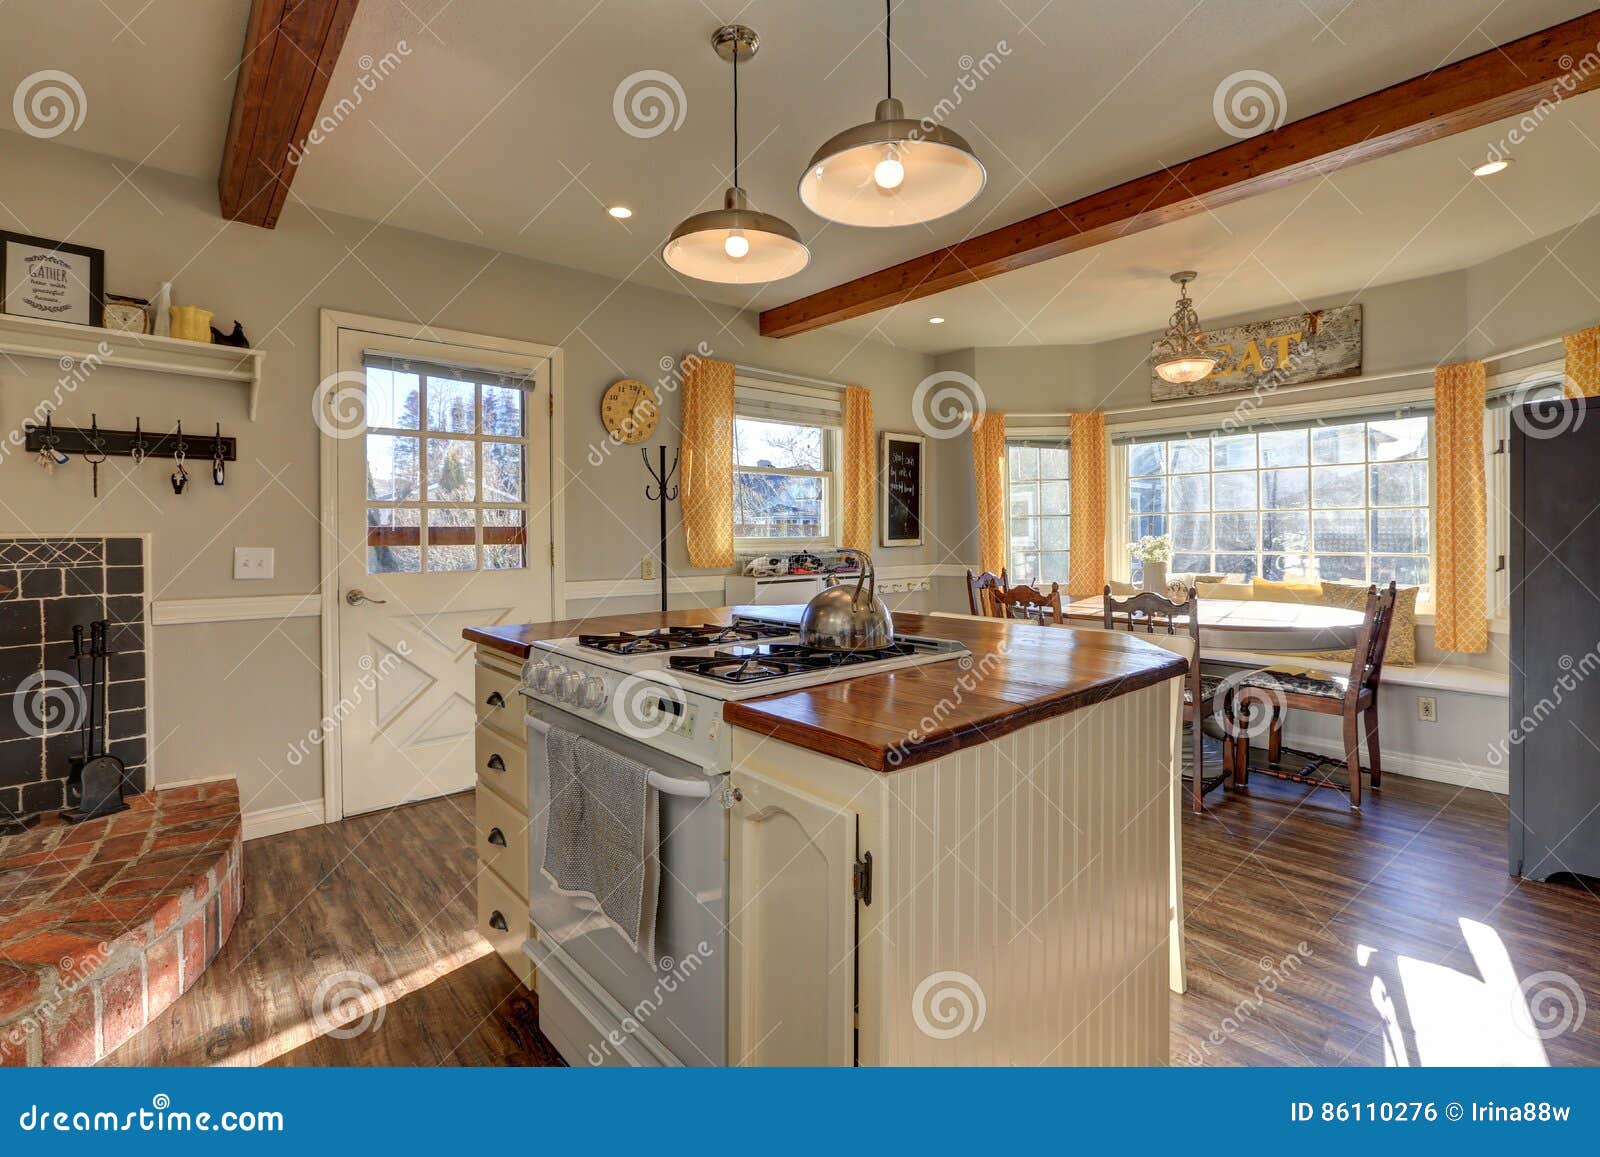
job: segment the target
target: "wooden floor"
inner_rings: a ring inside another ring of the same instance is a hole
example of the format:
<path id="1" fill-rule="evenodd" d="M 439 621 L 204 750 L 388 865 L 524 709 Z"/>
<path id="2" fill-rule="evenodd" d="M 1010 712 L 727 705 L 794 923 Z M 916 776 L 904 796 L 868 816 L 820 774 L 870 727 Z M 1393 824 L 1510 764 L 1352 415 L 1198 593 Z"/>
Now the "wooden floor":
<path id="1" fill-rule="evenodd" d="M 1388 1063 L 1600 1063 L 1600 900 L 1582 885 L 1523 883 L 1505 875 L 1505 797 L 1394 777 L 1354 816 L 1340 795 L 1257 776 L 1245 795 L 1213 791 L 1203 817 L 1184 812 L 1185 868 L 1190 990 L 1171 999 L 1173 1064 L 1374 1065 Z M 247 843 L 244 908 L 232 938 L 195 988 L 107 1061 L 113 1064 L 559 1064 L 537 1025 L 537 1006 L 475 932 L 471 797 L 459 796 Z M 1525 1002 L 1541 1017 L 1542 1035 L 1517 1015 Z"/>
<path id="2" fill-rule="evenodd" d="M 562 1063 L 538 1029 L 536 998 L 518 982 L 476 931 L 472 797 L 470 793 L 248 842 L 245 847 L 243 908 L 232 936 L 193 989 L 103 1063 L 121 1065 L 529 1065 Z"/>
<path id="3" fill-rule="evenodd" d="M 1185 809 L 1184 856 L 1189 992 L 1172 998 L 1172 1063 L 1281 1065 L 1600 1064 L 1600 904 L 1593 881 L 1556 884 L 1513 879 L 1506 874 L 1507 798 L 1501 795 L 1392 776 L 1352 814 L 1343 794 L 1254 775 L 1246 792 L 1213 791 L 1202 816 Z"/>

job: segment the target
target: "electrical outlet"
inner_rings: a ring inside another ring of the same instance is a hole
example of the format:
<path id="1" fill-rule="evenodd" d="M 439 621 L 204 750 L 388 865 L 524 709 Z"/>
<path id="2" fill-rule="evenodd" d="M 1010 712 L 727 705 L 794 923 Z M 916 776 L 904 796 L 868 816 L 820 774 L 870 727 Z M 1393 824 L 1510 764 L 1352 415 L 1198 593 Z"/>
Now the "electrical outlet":
<path id="1" fill-rule="evenodd" d="M 1420 722 L 1437 722 L 1437 699 L 1432 696 L 1418 696 L 1417 701 L 1417 715 Z"/>
<path id="2" fill-rule="evenodd" d="M 647 555 L 642 558 L 640 566 L 640 578 L 647 581 L 656 579 L 657 575 L 656 560 L 653 555 Z"/>
<path id="3" fill-rule="evenodd" d="M 239 580 L 268 580 L 274 578 L 275 564 L 275 552 L 273 548 L 234 548 L 234 579 Z"/>

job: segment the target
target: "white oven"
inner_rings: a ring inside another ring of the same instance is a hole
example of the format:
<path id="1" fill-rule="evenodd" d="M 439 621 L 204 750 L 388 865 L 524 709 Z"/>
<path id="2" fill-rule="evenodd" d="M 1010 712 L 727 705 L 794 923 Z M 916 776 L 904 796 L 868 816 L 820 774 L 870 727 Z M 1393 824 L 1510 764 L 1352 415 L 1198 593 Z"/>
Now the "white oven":
<path id="1" fill-rule="evenodd" d="M 530 696 L 527 713 L 530 834 L 530 913 L 538 935 L 524 946 L 539 970 L 539 1016 L 542 1030 L 571 1065 L 726 1065 L 728 822 L 722 796 L 725 775 L 713 756 L 723 745 L 712 740 L 672 744 L 702 757 L 698 762 L 631 737 L 583 715 L 604 719 L 604 710 L 565 709 Z M 549 727 L 566 729 L 652 769 L 651 786 L 658 794 L 660 829 L 660 891 L 656 909 L 655 960 L 645 959 L 586 901 L 559 893 L 543 871 L 549 795 L 545 734 Z M 704 727 L 712 710 L 688 721 Z"/>

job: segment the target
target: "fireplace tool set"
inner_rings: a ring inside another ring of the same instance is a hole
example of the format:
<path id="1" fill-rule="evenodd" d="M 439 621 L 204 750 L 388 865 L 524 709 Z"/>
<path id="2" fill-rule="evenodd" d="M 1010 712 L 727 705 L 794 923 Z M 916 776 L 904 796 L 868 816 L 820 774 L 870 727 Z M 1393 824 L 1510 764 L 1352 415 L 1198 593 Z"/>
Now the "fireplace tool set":
<path id="1" fill-rule="evenodd" d="M 72 824 L 127 810 L 124 800 L 124 765 L 119 758 L 108 753 L 105 720 L 109 687 L 108 661 L 112 654 L 107 645 L 109 621 L 101 620 L 89 624 L 87 649 L 84 626 L 73 626 L 73 657 L 79 687 L 86 699 L 82 722 L 79 729 L 80 751 L 69 758 L 69 772 L 66 791 L 68 807 L 60 813 L 62 819 Z M 85 679 L 86 661 L 89 675 Z"/>

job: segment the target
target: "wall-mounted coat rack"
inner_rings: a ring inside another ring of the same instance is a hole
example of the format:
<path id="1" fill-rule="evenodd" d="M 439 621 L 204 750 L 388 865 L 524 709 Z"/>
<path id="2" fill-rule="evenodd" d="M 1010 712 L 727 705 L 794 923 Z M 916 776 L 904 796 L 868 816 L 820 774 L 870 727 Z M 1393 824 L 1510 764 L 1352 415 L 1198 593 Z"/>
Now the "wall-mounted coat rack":
<path id="1" fill-rule="evenodd" d="M 25 424 L 25 449 L 33 454 L 49 447 L 69 455 L 115 456 L 119 457 L 204 460 L 213 458 L 219 447 L 223 462 L 237 461 L 236 439 L 216 433 L 186 434 L 180 423 L 175 431 L 164 433 L 92 427 L 56 426 L 48 416 L 43 424 Z"/>

